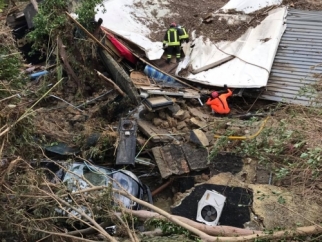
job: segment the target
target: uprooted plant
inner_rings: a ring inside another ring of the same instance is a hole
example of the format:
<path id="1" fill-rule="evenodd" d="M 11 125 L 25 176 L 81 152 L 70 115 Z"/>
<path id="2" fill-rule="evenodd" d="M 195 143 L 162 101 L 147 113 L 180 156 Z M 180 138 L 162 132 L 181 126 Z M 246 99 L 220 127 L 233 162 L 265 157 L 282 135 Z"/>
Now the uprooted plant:
<path id="1" fill-rule="evenodd" d="M 1 21 L 0 72 L 0 106 L 1 110 L 0 121 L 0 132 L 4 143 L 3 150 L 6 156 L 15 155 L 30 159 L 35 157 L 39 150 L 39 146 L 55 142 L 66 142 L 74 145 L 85 146 L 76 136 L 83 137 L 95 132 L 106 129 L 92 122 L 79 127 L 80 132 L 71 133 L 68 129 L 50 118 L 50 114 L 54 112 L 65 118 L 68 114 L 64 113 L 68 107 L 74 109 L 70 113 L 74 115 L 77 111 L 84 120 L 89 116 L 88 111 L 93 105 L 87 105 L 88 100 L 103 94 L 113 91 L 113 86 L 105 81 L 97 77 L 95 71 L 103 68 L 97 55 L 97 45 L 86 37 L 84 33 L 69 21 L 66 12 L 72 2 L 59 0 L 49 1 L 45 0 L 38 5 L 39 12 L 34 18 L 35 27 L 27 35 L 28 41 L 32 42 L 36 51 L 40 50 L 46 57 L 46 62 L 42 67 L 25 64 L 15 44 L 15 40 L 12 35 L 12 30 Z M 79 21 L 92 31 L 95 27 L 94 16 L 97 9 L 94 7 L 103 2 L 100 0 L 92 0 L 88 1 L 79 1 L 74 9 L 78 15 Z M 104 115 L 111 119 L 115 115 L 105 115 L 117 108 L 113 103 L 117 95 L 113 93 L 108 96 L 104 96 L 101 103 L 91 110 L 91 114 L 102 124 L 108 119 L 99 117 Z M 49 74 L 35 81 L 31 82 L 26 69 L 27 67 L 39 70 L 48 70 Z M 94 146 L 92 154 L 98 157 L 104 157 L 106 150 L 101 150 L 97 153 Z M 24 8 L 27 2 L 23 2 L 20 6 L 13 7 L 9 6 L 8 13 L 12 13 L 12 9 Z M 29 114 L 18 122 L 16 121 L 31 107 Z M 48 93 L 52 86 L 60 82 L 52 92 Z M 73 128 L 74 122 L 70 121 L 69 127 Z M 129 102 L 123 98 L 121 102 Z M 106 149 L 106 142 L 104 142 L 104 149 Z M 47 109 L 50 104 L 52 108 Z M 64 101 L 66 105 L 61 105 Z"/>

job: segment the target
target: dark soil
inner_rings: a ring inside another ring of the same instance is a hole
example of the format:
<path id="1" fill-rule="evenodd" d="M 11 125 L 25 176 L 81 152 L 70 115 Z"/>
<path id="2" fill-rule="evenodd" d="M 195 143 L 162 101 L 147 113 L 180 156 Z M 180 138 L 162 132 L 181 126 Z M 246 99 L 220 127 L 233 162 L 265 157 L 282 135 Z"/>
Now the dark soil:
<path id="1" fill-rule="evenodd" d="M 211 161 L 211 165 L 210 169 L 211 171 L 211 175 L 215 175 L 220 173 L 231 172 L 232 174 L 236 174 L 241 171 L 243 167 L 243 163 L 242 158 L 233 154 L 232 154 L 226 153 L 228 154 L 219 154 Z"/>

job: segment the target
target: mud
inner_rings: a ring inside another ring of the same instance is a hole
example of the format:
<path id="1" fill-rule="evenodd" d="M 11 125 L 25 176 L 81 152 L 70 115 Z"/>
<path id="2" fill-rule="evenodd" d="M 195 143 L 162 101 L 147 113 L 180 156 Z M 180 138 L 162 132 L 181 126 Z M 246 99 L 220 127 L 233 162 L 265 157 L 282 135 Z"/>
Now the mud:
<path id="1" fill-rule="evenodd" d="M 283 5 L 288 5 L 293 8 L 304 10 L 310 10 L 321 11 L 322 9 L 322 2 L 319 0 L 283 0 Z"/>

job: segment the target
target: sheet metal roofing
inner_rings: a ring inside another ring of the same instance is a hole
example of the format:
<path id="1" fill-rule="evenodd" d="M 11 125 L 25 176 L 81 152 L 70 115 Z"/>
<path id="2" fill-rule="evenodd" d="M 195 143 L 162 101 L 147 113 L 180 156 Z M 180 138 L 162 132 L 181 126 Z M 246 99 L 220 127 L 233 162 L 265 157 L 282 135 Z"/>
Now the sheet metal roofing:
<path id="1" fill-rule="evenodd" d="M 322 16 L 322 11 L 309 11 L 289 9 L 286 19 L 286 29 L 282 37 L 273 65 L 266 90 L 260 97 L 264 99 L 282 102 L 293 103 L 308 106 L 321 106 L 322 102 Z"/>

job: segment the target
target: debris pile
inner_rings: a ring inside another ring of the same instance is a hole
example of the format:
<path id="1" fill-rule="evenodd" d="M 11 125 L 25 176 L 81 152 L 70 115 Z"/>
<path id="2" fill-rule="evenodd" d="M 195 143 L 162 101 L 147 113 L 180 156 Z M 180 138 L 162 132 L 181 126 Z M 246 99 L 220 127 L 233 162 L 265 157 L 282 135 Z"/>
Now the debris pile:
<path id="1" fill-rule="evenodd" d="M 0 219 L 0 237 L 34 241 L 47 237 L 58 242 L 67 238 L 95 240 L 123 241 L 127 236 L 132 241 L 141 241 L 147 235 L 166 235 L 170 231 L 184 234 L 185 239 L 198 237 L 205 241 L 233 241 L 238 235 L 250 240 L 261 238 L 286 239 L 305 234 L 321 234 L 321 193 L 320 179 L 321 161 L 321 111 L 315 105 L 297 106 L 262 100 L 267 93 L 262 87 L 269 89 L 282 83 L 276 76 L 276 66 L 285 66 L 281 48 L 292 46 L 296 21 L 306 24 L 319 22 L 317 14 L 287 7 L 304 7 L 304 1 L 271 1 L 254 5 L 253 1 L 186 1 L 131 1 L 130 5 L 120 0 L 101 1 L 107 13 L 88 11 L 88 5 L 96 5 L 97 1 L 82 3 L 43 0 L 20 3 L 14 6 L 10 2 L 1 18 L 0 75 L 0 125 L 1 150 L 0 165 L 0 204 L 4 211 Z M 168 64 L 162 43 L 165 30 L 174 20 L 185 27 L 191 36 L 191 42 L 182 44 L 183 59 L 178 63 L 172 60 Z M 220 114 L 210 107 L 209 101 L 217 98 L 223 106 L 228 105 L 231 111 L 227 114 Z M 319 78 L 320 60 L 316 56 L 314 69 L 315 81 Z M 313 1 L 304 8 L 321 10 L 321 4 Z M 64 11 L 72 4 L 77 15 Z M 318 96 L 321 90 L 316 86 L 311 98 Z M 233 94 L 226 100 L 222 99 L 225 93 Z M 286 230 L 279 232 L 273 231 L 277 226 Z M 122 23 L 125 19 L 129 20 L 129 26 Z M 309 63 L 304 57 L 300 62 Z M 277 84 L 268 82 L 274 78 Z M 264 230 L 273 230 L 268 235 Z"/>

